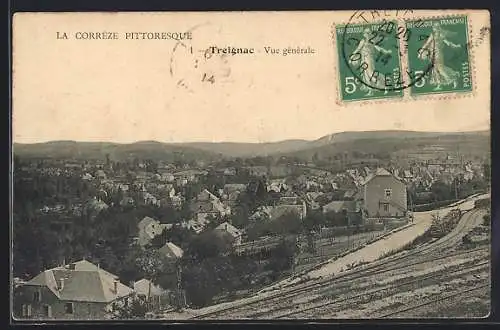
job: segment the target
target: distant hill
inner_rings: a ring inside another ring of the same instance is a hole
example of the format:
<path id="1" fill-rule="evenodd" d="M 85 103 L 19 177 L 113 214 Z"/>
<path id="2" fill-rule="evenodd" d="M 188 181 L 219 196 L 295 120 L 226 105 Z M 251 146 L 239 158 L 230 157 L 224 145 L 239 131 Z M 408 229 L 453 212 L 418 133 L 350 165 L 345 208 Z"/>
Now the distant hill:
<path id="1" fill-rule="evenodd" d="M 384 131 L 361 131 L 357 132 L 353 131 L 336 133 L 322 137 L 314 142 L 317 146 L 335 143 L 346 142 L 356 140 L 381 139 L 395 139 L 414 138 L 435 137 L 453 134 L 471 134 L 475 135 L 483 133 L 488 133 L 487 131 L 481 132 L 461 133 L 439 132 L 420 132 L 416 131 L 394 130 L 386 130 Z"/>
<path id="2" fill-rule="evenodd" d="M 490 132 L 486 131 L 451 133 L 438 133 L 395 131 L 379 131 L 375 132 L 347 132 L 324 137 L 310 143 L 308 147 L 294 152 L 283 153 L 280 155 L 309 159 L 315 154 L 321 158 L 326 158 L 339 153 L 358 151 L 357 152 L 377 154 L 378 153 L 396 153 L 403 157 L 409 154 L 428 152 L 428 148 L 432 146 L 436 147 L 444 153 L 450 153 L 458 151 L 463 154 L 468 154 L 482 156 L 490 152 Z"/>
<path id="3" fill-rule="evenodd" d="M 284 141 L 265 143 L 244 143 L 232 142 L 206 143 L 202 142 L 198 143 L 191 143 L 179 144 L 181 145 L 191 147 L 221 154 L 232 157 L 246 157 L 265 156 L 279 153 L 297 151 L 308 147 L 311 141 L 303 140 L 284 140 Z"/>
<path id="4" fill-rule="evenodd" d="M 295 154 L 298 155 L 314 153 L 316 148 L 325 147 L 346 151 L 353 146 L 349 143 L 353 143 L 363 151 L 372 147 L 365 148 L 362 146 L 372 146 L 371 141 L 378 140 L 375 144 L 379 145 L 383 140 L 386 142 L 390 141 L 394 142 L 406 139 L 418 139 L 429 138 L 429 143 L 434 139 L 449 136 L 452 143 L 454 138 L 464 136 L 484 137 L 489 139 L 489 131 L 467 132 L 463 133 L 435 132 L 421 132 L 411 131 L 395 130 L 393 131 L 372 131 L 344 132 L 331 134 L 312 141 L 304 140 L 286 140 L 277 142 L 265 143 L 232 143 L 228 142 L 216 143 L 187 143 L 182 145 L 222 154 L 226 156 L 235 157 L 246 157 Z"/>
<path id="5" fill-rule="evenodd" d="M 24 157 L 37 158 L 72 159 L 105 159 L 107 153 L 110 155 L 110 159 L 123 161 L 123 160 L 136 158 L 141 159 L 149 159 L 159 161 L 173 161 L 177 159 L 183 159 L 187 161 L 196 160 L 212 160 L 220 157 L 219 155 L 204 150 L 171 144 L 162 143 L 154 141 L 144 141 L 128 144 L 122 144 L 103 142 L 54 141 L 52 142 L 29 144 L 21 144 L 15 143 L 13 147 L 14 154 Z"/>
<path id="6" fill-rule="evenodd" d="M 280 156 L 292 156 L 309 159 L 315 154 L 321 157 L 328 157 L 337 153 L 355 151 L 367 153 L 396 152 L 401 154 L 418 152 L 432 145 L 439 145 L 443 148 L 456 151 L 457 145 L 462 153 L 483 154 L 490 151 L 490 131 L 485 131 L 453 133 L 402 131 L 365 131 L 361 132 L 345 132 L 332 134 L 312 141 L 302 140 L 289 140 L 267 143 L 236 143 L 229 142 L 213 143 L 207 142 L 185 143 L 164 143 L 153 141 L 144 141 L 128 144 L 122 144 L 103 142 L 91 142 L 57 141 L 33 144 L 14 144 L 14 154 L 27 157 L 90 159 L 104 159 L 107 153 L 114 160 L 122 160 L 136 157 L 142 159 L 148 159 L 170 161 L 181 158 L 185 160 L 214 160 L 222 156 L 229 157 Z"/>

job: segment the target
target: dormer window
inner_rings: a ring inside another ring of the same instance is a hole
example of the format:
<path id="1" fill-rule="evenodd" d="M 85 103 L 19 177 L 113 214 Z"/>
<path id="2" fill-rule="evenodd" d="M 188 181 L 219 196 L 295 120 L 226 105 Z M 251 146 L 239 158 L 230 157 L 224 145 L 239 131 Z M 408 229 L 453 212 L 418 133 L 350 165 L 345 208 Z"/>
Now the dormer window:
<path id="1" fill-rule="evenodd" d="M 385 189 L 385 196 L 386 198 L 390 198 L 392 194 L 392 189 Z"/>
<path id="2" fill-rule="evenodd" d="M 33 301 L 36 302 L 41 302 L 41 294 L 40 290 L 36 290 L 35 292 L 34 290 L 33 297 Z"/>

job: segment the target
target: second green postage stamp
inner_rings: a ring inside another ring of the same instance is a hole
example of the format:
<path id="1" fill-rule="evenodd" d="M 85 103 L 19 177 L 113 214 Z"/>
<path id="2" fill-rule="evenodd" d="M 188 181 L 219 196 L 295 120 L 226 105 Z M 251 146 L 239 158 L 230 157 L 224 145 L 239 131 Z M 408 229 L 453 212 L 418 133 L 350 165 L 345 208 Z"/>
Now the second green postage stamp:
<path id="1" fill-rule="evenodd" d="M 406 21 L 406 27 L 410 34 L 419 38 L 411 38 L 407 45 L 408 49 L 408 70 L 414 74 L 423 76 L 410 87 L 411 95 L 418 95 L 448 93 L 462 93 L 472 91 L 473 85 L 468 43 L 468 24 L 466 15 L 440 18 Z"/>

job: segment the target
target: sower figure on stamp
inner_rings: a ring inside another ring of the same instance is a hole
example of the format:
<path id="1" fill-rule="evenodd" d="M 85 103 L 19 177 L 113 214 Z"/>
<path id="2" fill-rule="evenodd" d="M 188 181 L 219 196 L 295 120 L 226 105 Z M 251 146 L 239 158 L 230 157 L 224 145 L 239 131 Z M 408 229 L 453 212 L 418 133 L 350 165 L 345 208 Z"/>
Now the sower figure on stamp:
<path id="1" fill-rule="evenodd" d="M 350 56 L 349 59 L 350 64 L 359 63 L 358 67 L 361 72 L 361 79 L 367 83 L 374 83 L 377 88 L 384 89 L 384 80 L 381 75 L 376 74 L 376 68 L 375 66 L 377 51 L 386 54 L 392 54 L 391 50 L 383 48 L 371 42 L 370 43 L 371 33 L 368 28 L 363 31 L 363 38 L 359 43 L 357 47 Z M 367 96 L 373 95 L 373 89 L 363 83 L 360 89 L 366 91 L 367 91 Z M 384 93 L 385 94 L 389 93 L 386 89 Z"/>
<path id="2" fill-rule="evenodd" d="M 454 48 L 460 48 L 461 44 L 455 44 L 445 38 L 452 35 L 454 33 L 443 29 L 439 25 L 434 25 L 431 34 L 422 47 L 418 54 L 418 58 L 425 60 L 435 61 L 429 73 L 430 78 L 429 83 L 435 86 L 434 91 L 441 90 L 443 85 L 446 86 L 451 85 L 456 88 L 460 77 L 460 73 L 445 65 L 444 54 L 446 51 L 446 46 Z"/>

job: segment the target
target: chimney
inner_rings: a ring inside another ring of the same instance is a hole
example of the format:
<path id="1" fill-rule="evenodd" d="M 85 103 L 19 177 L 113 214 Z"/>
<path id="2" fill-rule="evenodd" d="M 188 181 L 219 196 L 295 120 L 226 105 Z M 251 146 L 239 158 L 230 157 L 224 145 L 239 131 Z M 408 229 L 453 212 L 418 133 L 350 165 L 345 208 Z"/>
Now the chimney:
<path id="1" fill-rule="evenodd" d="M 62 291 L 64 287 L 64 278 L 60 278 L 59 285 L 59 291 Z"/>
<path id="2" fill-rule="evenodd" d="M 114 280 L 114 293 L 117 294 L 118 292 L 118 280 Z"/>
<path id="3" fill-rule="evenodd" d="M 129 283 L 129 287 L 133 289 L 134 289 L 135 285 L 135 281 L 130 281 Z"/>

